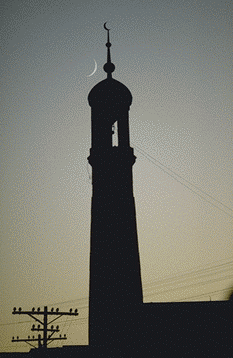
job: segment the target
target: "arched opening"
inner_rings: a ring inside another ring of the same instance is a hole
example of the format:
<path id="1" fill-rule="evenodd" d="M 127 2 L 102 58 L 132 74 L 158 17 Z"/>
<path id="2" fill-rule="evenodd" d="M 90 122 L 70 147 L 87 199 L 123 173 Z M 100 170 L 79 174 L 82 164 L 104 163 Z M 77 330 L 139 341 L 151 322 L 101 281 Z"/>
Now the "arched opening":
<path id="1" fill-rule="evenodd" d="M 118 122 L 116 121 L 112 126 L 112 146 L 118 146 Z"/>

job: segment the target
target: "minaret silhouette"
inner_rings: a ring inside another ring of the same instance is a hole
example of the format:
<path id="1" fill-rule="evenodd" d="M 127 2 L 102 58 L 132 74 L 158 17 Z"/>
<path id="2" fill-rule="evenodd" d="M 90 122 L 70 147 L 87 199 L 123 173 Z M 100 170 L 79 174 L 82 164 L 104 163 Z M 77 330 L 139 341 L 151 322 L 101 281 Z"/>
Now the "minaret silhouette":
<path id="1" fill-rule="evenodd" d="M 135 206 L 133 191 L 132 168 L 136 158 L 130 145 L 129 134 L 129 108 L 132 102 L 132 95 L 128 88 L 118 81 L 112 78 L 112 73 L 115 69 L 115 65 L 111 62 L 109 32 L 105 22 L 104 27 L 107 31 L 107 62 L 103 68 L 108 77 L 93 87 L 88 96 L 88 100 L 91 107 L 92 135 L 92 145 L 88 159 L 92 169 L 92 181 L 93 189 L 91 219 L 90 277 L 89 320 L 89 345 L 99 345 L 110 343 L 114 336 L 124 331 L 124 315 L 134 307 L 142 304 L 142 290 L 137 232 Z M 113 146 L 112 127 L 117 121 L 118 133 L 118 146 Z"/>

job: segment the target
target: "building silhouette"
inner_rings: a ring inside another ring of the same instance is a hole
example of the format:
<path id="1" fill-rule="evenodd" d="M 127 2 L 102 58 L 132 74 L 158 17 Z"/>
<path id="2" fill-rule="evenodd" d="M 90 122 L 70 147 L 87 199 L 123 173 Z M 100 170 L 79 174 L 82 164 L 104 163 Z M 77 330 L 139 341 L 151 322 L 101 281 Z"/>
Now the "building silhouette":
<path id="1" fill-rule="evenodd" d="M 116 67 L 111 61 L 109 31 L 104 23 L 104 27 L 107 31 L 107 61 L 103 68 L 108 77 L 93 87 L 88 96 L 88 101 L 91 108 L 92 136 L 92 145 L 88 159 L 92 169 L 92 181 L 93 189 L 91 219 L 90 283 L 89 314 L 89 355 L 95 357 L 134 357 L 141 356 L 154 357 L 185 356 L 189 351 L 189 356 L 211 356 L 215 354 L 222 356 L 223 351 L 230 349 L 232 341 L 231 320 L 229 320 L 230 302 L 143 303 L 141 276 L 136 221 L 135 203 L 133 193 L 133 184 L 132 167 L 136 158 L 130 144 L 129 121 L 129 110 L 132 103 L 132 94 L 126 86 L 111 77 Z M 113 146 L 112 134 L 112 126 L 117 123 L 118 146 Z"/>
<path id="2" fill-rule="evenodd" d="M 133 192 L 132 168 L 136 158 L 130 145 L 129 126 L 129 111 L 132 100 L 132 94 L 126 86 L 111 77 L 115 67 L 111 61 L 109 31 L 105 26 L 107 32 L 107 61 L 103 68 L 108 77 L 92 88 L 88 96 L 89 104 L 91 108 L 92 136 L 90 154 L 88 160 L 92 168 L 92 181 L 93 189 L 91 215 L 90 285 L 89 310 L 89 346 L 64 346 L 60 348 L 49 349 L 42 354 L 39 350 L 31 350 L 30 355 L 41 357 L 102 357 L 106 358 L 119 357 L 195 357 L 233 357 L 232 322 L 232 301 L 165 303 L 143 303 L 135 207 Z M 112 134 L 112 126 L 117 123 L 118 146 L 113 146 Z"/>

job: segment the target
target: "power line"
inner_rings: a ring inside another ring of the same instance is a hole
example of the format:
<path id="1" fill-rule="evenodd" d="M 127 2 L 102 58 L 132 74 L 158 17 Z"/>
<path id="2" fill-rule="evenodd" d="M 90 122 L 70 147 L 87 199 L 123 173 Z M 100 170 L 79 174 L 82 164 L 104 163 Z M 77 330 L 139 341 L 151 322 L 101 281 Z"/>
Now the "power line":
<path id="1" fill-rule="evenodd" d="M 231 278 L 231 276 L 220 277 L 214 280 L 204 281 L 200 281 L 187 286 L 187 284 L 185 284 L 185 281 L 190 280 L 201 280 L 205 277 L 207 277 L 211 275 L 218 275 L 222 273 L 226 273 L 228 271 L 232 271 L 232 267 L 226 268 L 227 269 L 220 267 L 222 266 L 232 264 L 230 263 L 224 263 L 226 264 L 219 265 L 212 268 L 206 269 L 208 272 L 208 270 L 212 270 L 218 267 L 218 271 L 206 273 L 207 272 L 201 272 L 201 270 L 192 272 L 192 273 L 184 275 L 187 277 L 182 277 L 184 276 L 170 278 L 158 281 L 150 284 L 150 286 L 144 287 L 143 290 L 144 292 L 148 290 L 161 290 L 165 285 L 168 286 L 173 285 L 173 288 L 169 288 L 169 289 L 165 291 L 161 291 L 156 293 L 152 293 L 144 294 L 144 297 L 149 296 L 155 294 L 159 294 L 173 290 L 180 290 L 178 289 L 183 288 L 190 287 L 200 285 L 201 287 L 204 283 L 205 284 L 217 281 L 226 280 L 227 278 Z M 200 275 L 194 278 L 196 272 Z M 177 285 L 182 285 L 180 284 L 184 284 L 183 286 L 179 286 Z M 178 286 L 174 288 L 174 285 Z"/>
<path id="2" fill-rule="evenodd" d="M 229 210 L 233 211 L 233 209 L 230 208 L 213 197 L 209 194 L 208 194 L 201 189 L 196 186 L 187 180 L 181 177 L 181 176 L 170 169 L 151 156 L 146 152 L 145 151 L 134 144 L 133 144 L 137 151 L 144 156 L 148 160 L 153 164 L 159 168 L 171 177 L 181 184 L 200 197 L 223 212 L 231 217 L 233 217 L 233 216 L 222 209 L 218 206 L 214 204 L 203 196 L 195 191 L 185 184 L 183 183 L 174 176 L 159 166 L 158 164 L 154 163 L 154 161 L 158 162 L 161 166 L 165 167 L 166 169 L 170 171 L 175 175 L 179 177 L 184 181 L 185 181 L 195 188 L 200 191 L 204 194 L 208 196 L 213 200 L 219 203 L 223 206 L 227 208 Z"/>
<path id="3" fill-rule="evenodd" d="M 62 322 L 60 323 L 65 322 L 64 324 L 66 325 L 70 323 L 69 322 L 77 321 L 82 320 L 84 320 L 88 318 L 89 317 L 85 317 L 81 318 L 68 320 L 66 322 L 64 321 L 60 321 Z"/>
<path id="4" fill-rule="evenodd" d="M 180 302 L 184 302 L 182 301 L 187 300 L 200 297 L 206 296 L 210 296 L 210 295 L 225 291 L 230 291 L 230 289 L 229 288 L 225 288 L 225 289 L 214 291 L 199 295 L 195 296 L 187 297 L 181 300 L 178 301 Z M 177 302 L 177 300 L 173 301 L 176 302 Z"/>
<path id="5" fill-rule="evenodd" d="M 206 275 L 210 275 L 212 273 L 206 274 L 205 273 L 205 271 L 214 270 L 215 270 L 223 266 L 229 265 L 233 265 L 233 261 L 232 261 L 221 264 L 213 266 L 208 268 L 205 268 L 189 272 L 183 274 L 179 276 L 173 277 L 168 277 L 162 280 L 156 281 L 154 281 L 150 283 L 144 284 L 144 286 L 151 285 L 163 284 L 167 282 L 167 281 L 171 281 L 174 282 L 174 280 L 182 280 L 184 281 L 191 278 L 188 278 L 190 277 L 184 278 L 184 276 L 191 276 L 204 273 Z M 218 272 L 215 272 L 215 274 L 218 274 Z"/>
<path id="6" fill-rule="evenodd" d="M 208 280 L 208 281 L 197 283 L 189 285 L 185 285 L 180 287 L 170 289 L 155 293 L 148 294 L 146 295 L 142 295 L 145 297 L 157 295 L 163 294 L 171 291 L 183 289 L 191 288 L 198 285 L 200 286 L 204 286 L 203 285 L 219 281 L 229 279 L 233 277 L 233 274 L 225 277 L 224 278 L 223 280 L 222 278 L 220 279 Z"/>
<path id="7" fill-rule="evenodd" d="M 179 177 L 183 180 L 185 181 L 200 191 L 204 194 L 208 196 L 212 199 L 219 203 L 223 206 L 227 208 L 229 210 L 233 211 L 233 209 L 230 208 L 218 200 L 216 199 L 212 196 L 201 189 L 192 183 L 175 172 L 171 169 L 167 167 L 156 159 L 149 154 L 143 149 L 135 145 L 134 146 L 143 152 L 155 161 L 157 162 L 168 170 L 172 172 L 174 174 Z"/>
<path id="8" fill-rule="evenodd" d="M 71 300 L 60 302 L 55 303 L 51 303 L 47 304 L 47 306 L 51 306 L 60 305 L 68 303 L 72 303 L 76 301 L 79 301 L 86 300 L 90 297 L 88 296 L 86 296 L 82 298 L 79 298 Z"/>
<path id="9" fill-rule="evenodd" d="M 196 279 L 201 280 L 209 276 L 209 274 L 196 278 L 188 278 L 182 281 L 182 279 L 180 282 L 174 281 L 176 282 L 172 281 L 169 283 L 165 283 L 158 285 L 151 286 L 147 288 L 143 289 L 143 291 L 153 291 L 157 290 L 158 292 L 155 294 L 159 294 L 160 293 L 159 290 L 172 286 L 173 287 L 168 289 L 169 291 L 173 290 L 177 290 L 181 288 L 185 288 L 187 284 L 187 280 L 190 282 L 192 282 L 191 286 L 195 286 L 198 285 L 202 286 L 203 282 L 203 281 L 193 282 L 196 280 Z M 219 277 L 215 279 L 218 281 L 223 281 L 232 276 L 226 276 L 224 277 Z M 215 274 L 218 275 L 223 272 L 222 271 L 217 273 Z M 150 295 L 151 294 L 144 292 L 146 293 L 144 296 Z M 210 281 L 204 281 L 205 282 L 212 282 Z M 226 271 L 223 271 L 225 273 L 226 275 Z M 230 271 L 232 272 L 232 268 Z"/>
<path id="10" fill-rule="evenodd" d="M 0 326 L 11 325 L 13 325 L 27 323 L 32 322 L 28 320 L 28 321 L 15 322 L 7 323 L 1 323 Z"/>
<path id="11" fill-rule="evenodd" d="M 227 276 L 218 278 L 205 281 L 193 282 L 191 284 L 185 283 L 185 280 L 178 283 L 179 282 L 172 282 L 169 284 L 167 284 L 167 286 L 171 286 L 173 283 L 173 286 L 165 290 L 162 291 L 160 290 L 168 287 L 159 287 L 155 285 L 153 288 L 153 286 L 145 290 L 153 291 L 150 293 L 146 293 L 142 295 L 145 297 L 150 296 L 155 294 L 156 295 L 162 294 L 163 293 L 172 291 L 176 290 L 185 289 L 189 287 L 200 286 L 214 282 L 221 281 L 225 281 L 225 280 L 233 277 L 233 275 L 229 275 Z M 201 278 L 203 278 L 208 275 L 206 275 Z M 228 288 L 229 290 L 231 289 L 229 288 Z"/>
<path id="12" fill-rule="evenodd" d="M 183 280 L 184 281 L 191 278 L 187 277 L 188 276 L 200 274 L 204 274 L 204 276 L 208 276 L 212 273 L 206 274 L 205 275 L 205 271 L 209 271 L 218 269 L 219 268 L 228 265 L 233 265 L 233 260 L 228 262 L 217 265 L 196 270 L 188 272 L 186 272 L 183 274 L 179 276 L 173 277 L 175 276 L 168 277 L 162 280 L 150 282 L 143 284 L 145 290 L 146 288 L 146 290 L 151 286 L 156 286 L 165 284 L 170 281 L 174 282 L 175 281 Z M 85 297 L 71 300 L 50 304 L 50 306 L 52 306 L 70 303 L 77 301 L 86 300 L 88 299 L 88 296 Z M 1 323 L 0 326 L 11 325 L 28 323 L 32 322 L 28 320 L 26 321 L 15 322 L 5 323 Z M 88 308 L 88 304 L 87 306 L 80 306 L 82 307 L 77 306 L 78 309 L 87 308 Z M 78 318 L 73 320 L 79 320 L 83 320 L 83 318 Z M 215 271 L 214 274 L 218 274 L 220 273 Z M 218 261 L 220 261 L 227 260 L 225 259 L 221 260 Z M 65 321 L 61 321 L 60 323 L 64 322 Z M 203 275 L 200 276 L 203 277 Z M 67 321 L 70 322 L 70 320 Z"/>

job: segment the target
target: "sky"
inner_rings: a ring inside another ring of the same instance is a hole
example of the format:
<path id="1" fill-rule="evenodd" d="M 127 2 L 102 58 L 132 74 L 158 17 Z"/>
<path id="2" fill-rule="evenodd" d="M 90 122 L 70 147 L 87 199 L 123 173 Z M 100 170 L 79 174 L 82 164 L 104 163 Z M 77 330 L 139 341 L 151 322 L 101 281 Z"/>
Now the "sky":
<path id="1" fill-rule="evenodd" d="M 133 168 L 133 175 L 144 302 L 203 301 L 226 299 L 233 285 L 232 267 L 233 263 L 232 225 L 233 209 L 232 186 L 232 72 L 233 68 L 232 47 L 232 1 L 108 0 L 20 0 L 2 0 L 0 6 L 0 76 L 1 80 L 0 141 L 1 246 L 0 259 L 0 351 L 27 351 L 31 348 L 25 343 L 11 343 L 11 336 L 27 337 L 34 322 L 27 316 L 12 315 L 13 306 L 29 310 L 46 305 L 68 311 L 70 307 L 79 309 L 79 317 L 60 319 L 61 333 L 68 336 L 67 341 L 55 342 L 51 346 L 88 343 L 88 306 L 91 196 L 91 168 L 87 161 L 91 142 L 91 111 L 86 98 L 93 86 L 106 77 L 103 66 L 106 61 L 106 47 L 107 33 L 102 26 L 106 20 L 110 31 L 112 61 L 116 67 L 113 77 L 128 87 L 134 97 L 130 110 L 130 142 L 137 158 Z M 96 62 L 97 70 L 91 77 Z"/>

